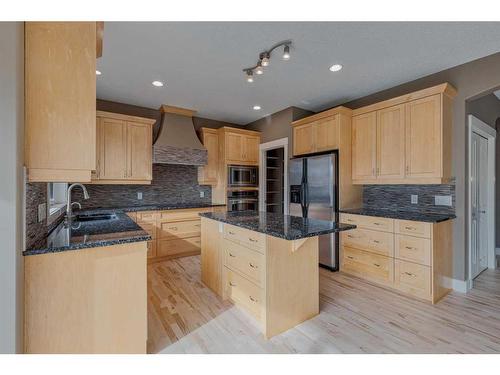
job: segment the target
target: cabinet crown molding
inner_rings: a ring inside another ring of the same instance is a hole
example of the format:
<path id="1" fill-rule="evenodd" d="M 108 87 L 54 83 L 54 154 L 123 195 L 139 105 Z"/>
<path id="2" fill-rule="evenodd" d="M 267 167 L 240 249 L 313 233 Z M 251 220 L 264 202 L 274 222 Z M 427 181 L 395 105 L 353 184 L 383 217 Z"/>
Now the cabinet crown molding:
<path id="1" fill-rule="evenodd" d="M 96 116 L 99 117 L 104 117 L 109 118 L 126 121 L 136 122 L 153 125 L 156 121 L 156 119 L 147 118 L 141 117 L 122 114 L 118 113 L 103 111 L 98 110 L 97 112 L 96 110 Z"/>
<path id="2" fill-rule="evenodd" d="M 163 104 L 160 108 L 160 112 L 163 113 L 167 113 L 180 115 L 189 117 L 193 117 L 196 112 L 195 110 L 179 107 L 172 106 Z"/>
<path id="3" fill-rule="evenodd" d="M 293 126 L 296 126 L 305 124 L 325 118 L 329 117 L 334 116 L 337 114 L 344 114 L 348 116 L 352 116 L 352 110 L 346 107 L 342 106 L 340 106 L 321 112 L 315 114 L 304 118 L 299 120 L 294 121 L 290 124 Z"/>
<path id="4" fill-rule="evenodd" d="M 248 130 L 244 129 L 229 127 L 225 126 L 218 129 L 216 129 L 220 132 L 226 132 L 244 134 L 249 135 L 253 135 L 260 136 L 261 134 L 261 132 L 252 130 Z"/>

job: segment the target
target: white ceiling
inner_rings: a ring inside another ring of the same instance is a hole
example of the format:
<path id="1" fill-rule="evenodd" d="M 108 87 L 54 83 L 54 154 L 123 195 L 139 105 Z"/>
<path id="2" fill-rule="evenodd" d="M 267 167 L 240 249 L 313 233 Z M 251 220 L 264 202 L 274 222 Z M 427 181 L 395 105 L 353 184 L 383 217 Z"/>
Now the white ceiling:
<path id="1" fill-rule="evenodd" d="M 290 106 L 295 106 L 316 111 L 339 104 L 500 51 L 500 23 L 371 23 L 249 22 L 243 23 L 205 22 L 105 22 L 104 52 L 97 65 L 102 74 L 97 79 L 97 98 L 154 108 L 164 104 L 191 108 L 198 111 L 198 116 L 241 124 L 245 124 Z M 242 69 L 255 64 L 259 53 L 275 43 L 292 38 L 291 61 L 281 61 L 281 50 L 272 56 L 270 65 L 262 76 L 257 77 L 252 85 L 246 82 Z M 336 74 L 327 69 L 334 63 L 341 63 L 345 68 Z M 152 80 L 162 80 L 166 84 L 162 89 L 151 86 Z M 261 105 L 262 111 L 253 111 L 253 105 Z"/>

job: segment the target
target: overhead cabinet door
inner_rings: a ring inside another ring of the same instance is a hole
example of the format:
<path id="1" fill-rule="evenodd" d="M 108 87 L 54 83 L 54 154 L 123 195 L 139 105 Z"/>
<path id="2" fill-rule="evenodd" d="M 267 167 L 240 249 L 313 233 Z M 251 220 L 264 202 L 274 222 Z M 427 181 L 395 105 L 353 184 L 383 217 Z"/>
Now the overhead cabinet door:
<path id="1" fill-rule="evenodd" d="M 442 177 L 442 144 L 441 103 L 441 96 L 440 94 L 413 101 L 406 104 L 406 178 Z"/>
<path id="2" fill-rule="evenodd" d="M 126 177 L 133 180 L 150 180 L 152 177 L 152 154 L 151 150 L 152 140 L 152 135 L 151 126 L 147 124 L 128 122 L 127 125 L 127 163 L 128 165 Z"/>
<path id="3" fill-rule="evenodd" d="M 313 123 L 297 126 L 293 130 L 293 151 L 294 155 L 301 155 L 310 153 L 314 152 L 313 126 Z"/>
<path id="4" fill-rule="evenodd" d="M 243 139 L 244 150 L 243 157 L 243 161 L 247 162 L 252 163 L 258 164 L 259 158 L 259 149 L 260 139 L 259 137 L 251 136 L 244 136 Z"/>
<path id="5" fill-rule="evenodd" d="M 376 178 L 376 154 L 377 132 L 377 119 L 376 112 L 371 112 L 352 117 L 352 176 L 353 180 L 372 180 Z"/>
<path id="6" fill-rule="evenodd" d="M 404 178 L 405 158 L 405 119 L 404 114 L 405 108 L 404 104 L 377 111 L 377 179 L 400 179 Z"/>
<path id="7" fill-rule="evenodd" d="M 337 118 L 336 116 L 316 121 L 313 126 L 314 136 L 314 140 L 315 152 L 327 151 L 331 150 L 338 149 L 339 128 Z"/>
<path id="8" fill-rule="evenodd" d="M 233 133 L 226 133 L 225 144 L 226 158 L 229 163 L 237 163 L 243 160 L 243 137 L 241 134 Z"/>
<path id="9" fill-rule="evenodd" d="M 126 150 L 127 138 L 127 123 L 122 120 L 107 118 L 101 118 L 99 127 L 100 135 L 100 139 L 99 144 L 100 148 L 99 169 L 99 179 L 107 179 L 112 180 L 125 178 L 126 172 L 127 154 Z"/>

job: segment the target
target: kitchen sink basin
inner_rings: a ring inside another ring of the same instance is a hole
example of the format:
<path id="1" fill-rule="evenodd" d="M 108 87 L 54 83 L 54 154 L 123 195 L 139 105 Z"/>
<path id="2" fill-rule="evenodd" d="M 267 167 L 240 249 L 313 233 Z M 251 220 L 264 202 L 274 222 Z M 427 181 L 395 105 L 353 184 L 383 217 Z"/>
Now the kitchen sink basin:
<path id="1" fill-rule="evenodd" d="M 112 220 L 117 218 L 116 214 L 86 214 L 82 215 L 78 215 L 75 217 L 75 221 L 79 222 L 98 221 L 108 220 Z"/>

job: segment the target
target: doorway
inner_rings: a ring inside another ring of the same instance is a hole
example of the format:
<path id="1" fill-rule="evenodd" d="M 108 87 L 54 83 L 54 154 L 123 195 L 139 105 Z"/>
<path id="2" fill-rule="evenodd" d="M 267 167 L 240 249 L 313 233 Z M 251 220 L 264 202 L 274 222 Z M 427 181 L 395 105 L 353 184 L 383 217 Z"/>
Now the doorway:
<path id="1" fill-rule="evenodd" d="M 473 285 L 473 280 L 487 268 L 495 268 L 495 227 L 494 223 L 495 209 L 495 147 L 496 131 L 473 115 L 469 115 L 468 119 L 469 127 L 469 223 L 469 273 L 468 277 L 469 285 Z"/>
<path id="2" fill-rule="evenodd" d="M 288 214 L 288 138 L 285 138 L 266 143 L 260 145 L 259 186 L 259 211 L 273 213 Z"/>

